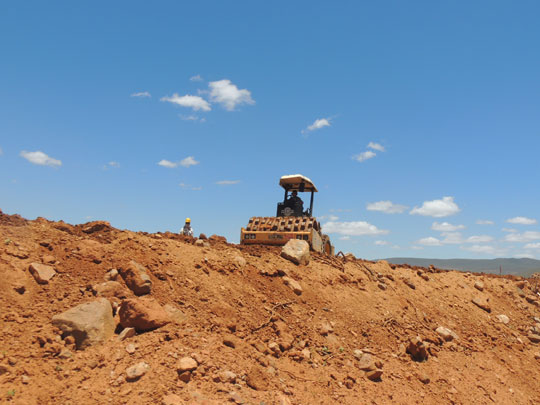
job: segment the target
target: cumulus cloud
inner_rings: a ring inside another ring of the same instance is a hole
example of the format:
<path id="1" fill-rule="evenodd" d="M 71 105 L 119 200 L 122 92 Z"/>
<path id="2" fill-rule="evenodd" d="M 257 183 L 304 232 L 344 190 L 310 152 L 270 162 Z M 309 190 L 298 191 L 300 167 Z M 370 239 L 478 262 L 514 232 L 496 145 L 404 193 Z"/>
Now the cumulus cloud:
<path id="1" fill-rule="evenodd" d="M 168 168 L 175 168 L 179 166 L 186 167 L 186 168 L 195 165 L 199 164 L 201 162 L 196 161 L 194 157 L 193 156 L 189 156 L 177 162 L 174 162 L 164 159 L 158 162 L 158 165 Z"/>
<path id="2" fill-rule="evenodd" d="M 229 80 L 227 79 L 211 82 L 209 83 L 210 91 L 210 101 L 214 103 L 220 103 L 226 110 L 230 111 L 234 110 L 238 105 L 247 104 L 251 105 L 256 103 L 251 96 L 251 92 L 246 89 L 240 89 Z"/>
<path id="3" fill-rule="evenodd" d="M 513 233 L 517 233 L 518 231 L 517 229 L 513 228 L 502 228 L 503 233 L 504 232 Z"/>
<path id="4" fill-rule="evenodd" d="M 427 238 L 422 238 L 416 241 L 415 243 L 419 245 L 428 246 L 442 246 L 442 244 L 440 240 L 434 237 L 425 237 Z"/>
<path id="5" fill-rule="evenodd" d="M 373 142 L 369 142 L 369 143 L 367 146 L 368 148 L 382 152 L 385 152 L 385 148 L 381 144 Z"/>
<path id="6" fill-rule="evenodd" d="M 339 217 L 334 215 L 330 215 L 326 216 L 321 216 L 317 218 L 321 221 L 323 220 L 336 221 L 340 218 Z"/>
<path id="7" fill-rule="evenodd" d="M 196 165 L 200 163 L 201 162 L 196 161 L 194 157 L 192 156 L 188 156 L 180 161 L 179 164 L 182 166 L 187 168 L 188 167 Z"/>
<path id="8" fill-rule="evenodd" d="M 149 92 L 145 91 L 143 92 L 136 92 L 131 94 L 130 97 L 146 98 L 150 98 L 151 96 L 151 94 Z"/>
<path id="9" fill-rule="evenodd" d="M 506 222 L 514 224 L 529 225 L 536 224 L 538 220 L 534 219 L 520 216 L 517 217 L 511 218 L 506 220 Z"/>
<path id="10" fill-rule="evenodd" d="M 305 133 L 320 129 L 329 126 L 327 127 L 331 126 L 330 118 L 319 118 L 321 119 L 316 119 L 313 124 L 309 125 L 306 129 L 302 130 L 302 133 Z"/>
<path id="11" fill-rule="evenodd" d="M 376 153 L 371 150 L 368 150 L 353 156 L 353 160 L 354 159 L 360 162 L 376 157 Z M 381 152 L 385 152 L 385 148 L 380 144 L 373 142 L 368 142 L 370 143 L 366 146 L 370 149 L 376 150 Z"/>
<path id="12" fill-rule="evenodd" d="M 540 232 L 536 231 L 525 231 L 527 232 L 519 233 L 510 233 L 505 236 L 504 241 L 508 242 L 521 243 L 529 242 L 537 240 L 540 240 Z"/>
<path id="13" fill-rule="evenodd" d="M 439 200 L 425 201 L 421 207 L 417 207 L 413 208 L 410 212 L 411 215 L 417 215 L 437 217 L 444 217 L 456 214 L 460 211 L 459 207 L 457 205 L 454 201 L 453 197 L 446 196 Z"/>
<path id="14" fill-rule="evenodd" d="M 216 184 L 221 185 L 234 185 L 240 183 L 240 180 L 220 180 L 222 181 L 217 181 Z"/>
<path id="15" fill-rule="evenodd" d="M 189 95 L 179 96 L 176 92 L 170 97 L 166 96 L 159 99 L 162 101 L 168 102 L 188 108 L 192 108 L 195 112 L 200 110 L 205 111 L 211 111 L 211 106 L 206 100 L 199 96 Z"/>
<path id="16" fill-rule="evenodd" d="M 162 159 L 162 160 L 158 162 L 158 165 L 169 168 L 176 168 L 179 164 L 178 162 L 174 162 L 164 159 Z"/>
<path id="17" fill-rule="evenodd" d="M 442 232 L 440 236 L 444 236 L 444 240 L 443 238 L 442 243 L 447 244 L 460 244 L 464 242 L 461 233 L 457 232 Z"/>
<path id="18" fill-rule="evenodd" d="M 476 224 L 481 225 L 494 225 L 494 222 L 490 220 L 478 220 L 477 219 Z"/>
<path id="19" fill-rule="evenodd" d="M 179 116 L 182 120 L 187 121 L 201 122 L 202 123 L 206 122 L 206 120 L 203 116 L 203 118 L 201 118 L 195 115 L 184 115 L 180 114 Z"/>
<path id="20" fill-rule="evenodd" d="M 202 190 L 202 188 L 201 186 L 197 186 L 197 187 L 181 182 L 183 183 L 179 183 L 179 186 L 184 189 L 187 189 L 197 191 Z"/>
<path id="21" fill-rule="evenodd" d="M 354 156 L 353 155 L 353 159 L 358 160 L 356 161 L 362 162 L 372 158 L 376 156 L 376 153 L 375 153 L 371 151 L 366 151 Z"/>
<path id="22" fill-rule="evenodd" d="M 120 166 L 120 164 L 119 163 L 115 161 L 111 161 L 103 166 L 103 170 L 107 170 L 113 168 L 119 168 Z"/>
<path id="23" fill-rule="evenodd" d="M 535 259 L 535 255 L 527 253 L 521 253 L 513 255 L 514 258 L 522 258 Z"/>
<path id="24" fill-rule="evenodd" d="M 540 249 L 540 242 L 535 242 L 537 243 L 528 243 L 523 247 L 526 249 Z"/>
<path id="25" fill-rule="evenodd" d="M 329 221 L 323 225 L 324 232 L 329 233 L 335 233 L 343 235 L 353 236 L 372 235 L 387 234 L 390 232 L 387 230 L 383 230 L 379 229 L 374 225 L 368 223 L 364 221 L 340 222 Z"/>
<path id="26" fill-rule="evenodd" d="M 346 241 L 351 239 L 350 236 L 342 236 L 338 238 L 339 240 Z"/>
<path id="27" fill-rule="evenodd" d="M 374 243 L 375 245 L 380 246 L 384 246 L 389 244 L 389 242 L 384 240 L 376 240 Z"/>
<path id="28" fill-rule="evenodd" d="M 433 222 L 431 229 L 442 232 L 453 232 L 459 230 L 466 228 L 465 227 L 464 225 L 454 225 L 447 222 L 437 223 L 439 222 Z"/>
<path id="29" fill-rule="evenodd" d="M 494 238 L 488 235 L 475 235 L 467 238 L 466 241 L 468 243 L 477 243 L 475 244 L 482 243 L 486 243 L 491 242 L 495 239 Z"/>
<path id="30" fill-rule="evenodd" d="M 33 164 L 45 166 L 55 167 L 59 167 L 63 164 L 61 161 L 50 157 L 46 154 L 40 151 L 30 152 L 25 151 L 21 151 L 20 156 L 24 158 Z"/>
<path id="31" fill-rule="evenodd" d="M 473 246 L 468 246 L 462 247 L 462 249 L 476 253 L 480 253 L 492 255 L 497 255 L 501 253 L 496 247 L 489 245 L 471 245 Z"/>
<path id="32" fill-rule="evenodd" d="M 395 204 L 390 201 L 380 201 L 376 202 L 367 204 L 366 209 L 372 211 L 378 211 L 390 214 L 402 213 L 409 208 L 404 205 Z"/>
<path id="33" fill-rule="evenodd" d="M 190 81 L 198 82 L 203 81 L 203 78 L 199 75 L 201 74 L 198 74 L 189 78 Z"/>

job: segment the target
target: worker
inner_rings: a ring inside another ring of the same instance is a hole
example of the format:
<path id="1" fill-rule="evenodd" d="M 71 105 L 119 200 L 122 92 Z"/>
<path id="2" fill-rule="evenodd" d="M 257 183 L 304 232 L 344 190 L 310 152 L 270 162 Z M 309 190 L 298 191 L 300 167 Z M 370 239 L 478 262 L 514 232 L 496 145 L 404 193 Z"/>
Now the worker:
<path id="1" fill-rule="evenodd" d="M 182 230 L 182 234 L 188 236 L 194 236 L 194 232 L 192 227 L 191 226 L 191 222 L 190 218 L 186 218 L 185 223 L 185 224 Z"/>
<path id="2" fill-rule="evenodd" d="M 291 197 L 287 200 L 286 205 L 292 209 L 296 212 L 297 212 L 297 207 L 300 214 L 303 210 L 303 203 L 302 199 L 298 196 L 298 194 L 296 190 L 295 190 L 291 192 Z"/>

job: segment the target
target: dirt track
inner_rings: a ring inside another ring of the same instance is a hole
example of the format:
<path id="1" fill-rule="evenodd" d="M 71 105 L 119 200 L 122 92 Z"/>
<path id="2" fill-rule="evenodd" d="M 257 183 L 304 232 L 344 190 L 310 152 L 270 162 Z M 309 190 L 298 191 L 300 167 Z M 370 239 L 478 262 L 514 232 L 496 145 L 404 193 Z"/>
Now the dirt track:
<path id="1" fill-rule="evenodd" d="M 41 219 L 31 220 L 0 214 L 0 403 L 27 404 L 168 404 L 181 403 L 204 404 L 240 403 L 253 404 L 404 404 L 421 403 L 540 404 L 540 344 L 530 340 L 532 328 L 540 321 L 540 307 L 535 280 L 492 277 L 452 271 L 401 267 L 393 268 L 387 263 L 356 260 L 329 259 L 315 254 L 308 266 L 297 266 L 280 257 L 280 248 L 244 247 L 226 243 L 222 238 L 210 238 L 207 246 L 196 246 L 193 239 L 173 234 L 146 234 L 118 230 L 99 222 L 75 226 Z M 96 300 L 92 286 L 103 283 L 108 270 L 124 266 L 132 259 L 146 268 L 153 284 L 151 295 L 164 307 L 167 303 L 178 310 L 172 323 L 121 341 L 115 336 L 101 344 L 79 351 L 52 326 L 51 317 L 84 302 Z M 58 273 L 46 284 L 38 284 L 28 270 L 32 262 L 49 263 Z M 417 363 L 405 352 L 410 340 L 418 335 L 428 348 L 428 360 Z M 383 373 L 378 381 L 369 380 L 355 349 L 369 355 Z M 126 368 L 143 361 L 150 366 L 145 375 L 133 382 L 125 381 Z M 198 365 L 185 382 L 178 375 L 179 360 L 185 356 L 195 359 Z M 445 342 L 434 330 L 443 325 L 459 337 Z M 299 282 L 303 292 L 298 296 L 284 281 L 283 274 Z M 488 299 L 490 313 L 471 302 L 474 297 Z M 497 316 L 503 314 L 509 318 L 509 324 L 500 322 Z M 483 282 L 483 292 L 474 287 L 476 281 Z"/>

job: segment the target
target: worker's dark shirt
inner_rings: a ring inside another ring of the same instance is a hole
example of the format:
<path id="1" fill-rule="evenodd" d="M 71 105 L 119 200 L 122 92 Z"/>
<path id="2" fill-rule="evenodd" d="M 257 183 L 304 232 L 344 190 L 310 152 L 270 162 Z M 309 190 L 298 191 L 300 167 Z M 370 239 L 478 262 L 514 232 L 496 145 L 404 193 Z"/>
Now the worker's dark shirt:
<path id="1" fill-rule="evenodd" d="M 303 202 L 300 197 L 296 196 L 291 196 L 287 201 L 287 206 L 293 209 L 298 206 L 301 207 L 303 207 Z"/>

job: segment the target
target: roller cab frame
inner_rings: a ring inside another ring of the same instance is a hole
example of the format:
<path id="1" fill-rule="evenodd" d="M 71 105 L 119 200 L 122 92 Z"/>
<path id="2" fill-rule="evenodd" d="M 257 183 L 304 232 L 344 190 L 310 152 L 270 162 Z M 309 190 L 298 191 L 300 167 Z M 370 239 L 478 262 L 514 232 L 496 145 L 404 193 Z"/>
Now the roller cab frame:
<path id="1" fill-rule="evenodd" d="M 312 216 L 313 212 L 314 193 L 318 191 L 312 181 L 302 174 L 284 176 L 280 177 L 279 185 L 285 190 L 283 202 L 277 202 L 277 208 L 276 217 L 252 217 L 246 227 L 241 229 L 240 243 L 244 245 L 284 245 L 291 239 L 306 240 L 312 250 L 329 255 L 334 255 L 334 249 L 328 236 L 322 234 L 319 222 Z M 303 211 L 303 204 L 297 202 L 293 204 L 288 194 L 294 191 L 301 193 L 310 193 L 309 208 Z"/>

